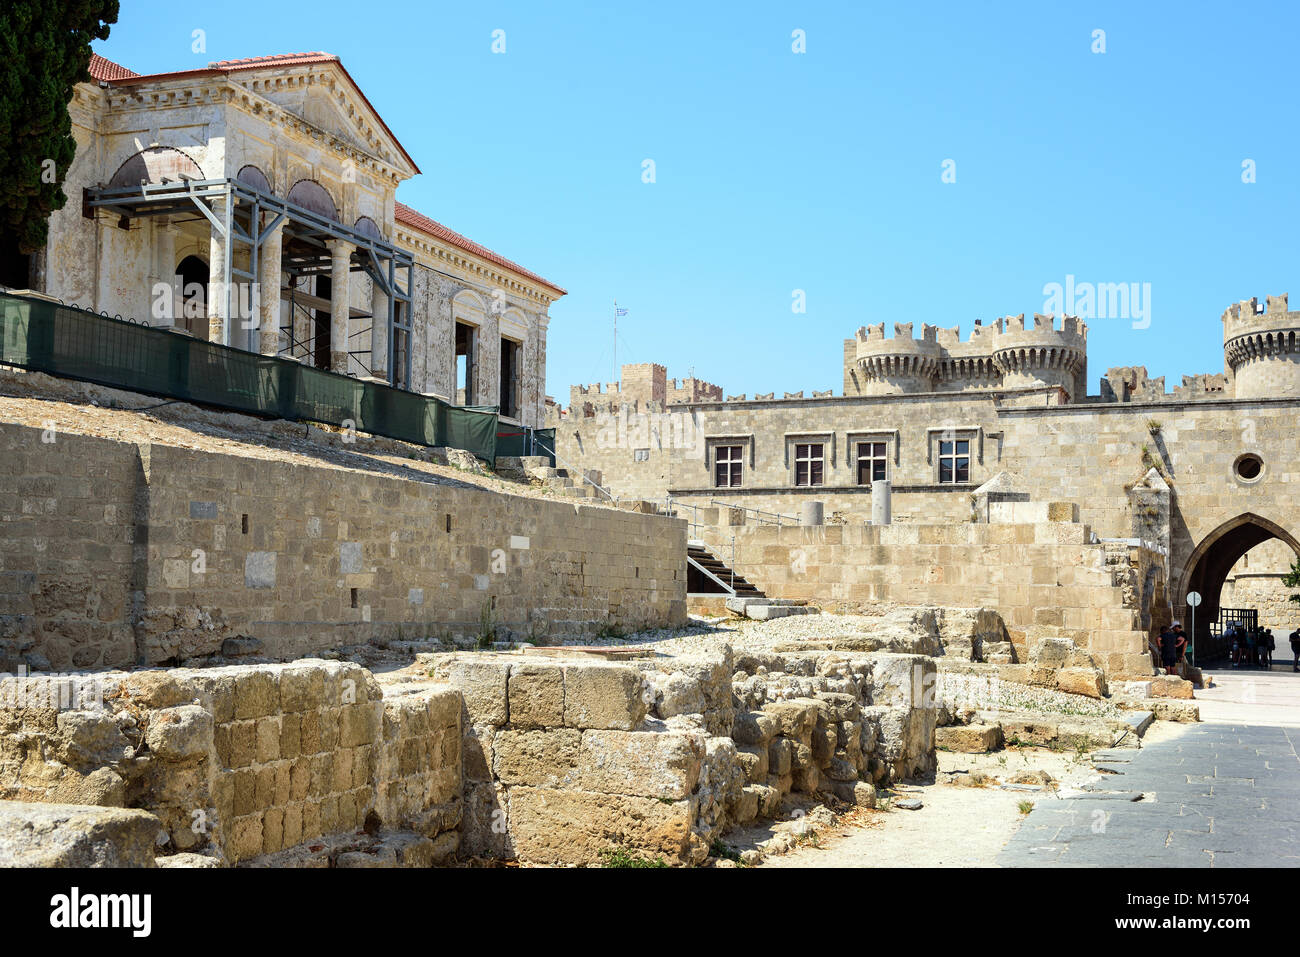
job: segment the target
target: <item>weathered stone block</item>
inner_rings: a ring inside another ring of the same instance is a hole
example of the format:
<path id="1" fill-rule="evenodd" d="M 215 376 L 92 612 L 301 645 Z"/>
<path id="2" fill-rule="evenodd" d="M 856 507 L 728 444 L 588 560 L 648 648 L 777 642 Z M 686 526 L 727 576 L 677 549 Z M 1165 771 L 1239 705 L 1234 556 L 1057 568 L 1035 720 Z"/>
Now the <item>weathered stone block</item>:
<path id="1" fill-rule="evenodd" d="M 760 712 L 744 711 L 736 713 L 733 724 L 732 736 L 738 745 L 766 747 L 777 732 L 777 721 L 771 715 Z"/>
<path id="2" fill-rule="evenodd" d="M 562 727 L 564 723 L 564 701 L 565 697 L 564 672 L 560 665 L 526 664 L 514 664 L 510 669 L 508 680 L 508 707 L 509 721 L 512 727 L 528 728 L 533 727 Z"/>
<path id="3" fill-rule="evenodd" d="M 565 691 L 564 706 L 565 725 L 572 728 L 606 730 L 634 730 L 647 715 L 646 682 L 640 671 L 627 666 L 584 663 L 564 666 Z"/>
<path id="4" fill-rule="evenodd" d="M 937 748 L 953 752 L 972 753 L 983 753 L 998 749 L 1002 744 L 1002 729 L 999 725 L 971 724 L 969 725 L 953 725 L 937 728 L 935 732 L 935 743 Z"/>
<path id="5" fill-rule="evenodd" d="M 1106 696 L 1106 679 L 1100 669 L 1084 668 L 1064 668 L 1056 673 L 1056 688 L 1060 691 L 1073 694 L 1077 694 L 1099 699 Z"/>
<path id="6" fill-rule="evenodd" d="M 671 733 L 606 731 L 590 730 L 582 733 L 576 783 L 582 790 L 644 796 L 665 799 L 683 799 L 691 794 L 699 779 L 705 751 L 700 735 Z"/>
<path id="7" fill-rule="evenodd" d="M 550 788 L 575 786 L 582 734 L 576 729 L 561 728 L 542 730 L 509 730 L 497 732 L 493 740 L 493 768 L 496 778 L 503 784 L 520 784 Z"/>
<path id="8" fill-rule="evenodd" d="M 695 817 L 694 801 L 687 800 L 665 803 L 654 798 L 578 791 L 516 787 L 509 789 L 509 818 L 516 851 L 520 858 L 541 863 L 586 865 L 599 864 L 601 851 L 619 848 L 651 859 L 662 857 L 667 863 L 689 864 L 691 827 Z"/>
<path id="9" fill-rule="evenodd" d="M 151 752 L 160 760 L 182 762 L 205 758 L 213 747 L 214 725 L 212 715 L 204 708 L 194 705 L 183 705 L 150 712 L 146 740 Z"/>
<path id="10" fill-rule="evenodd" d="M 0 867 L 79 868 L 153 867 L 156 838 L 163 826 L 156 816 L 141 809 L 96 808 L 48 803 L 0 801 Z"/>
<path id="11" fill-rule="evenodd" d="M 439 664 L 437 670 L 439 678 L 458 690 L 462 696 L 464 708 L 470 723 L 502 726 L 508 721 L 508 706 L 507 685 L 510 666 L 509 661 L 486 658 L 460 657 Z"/>

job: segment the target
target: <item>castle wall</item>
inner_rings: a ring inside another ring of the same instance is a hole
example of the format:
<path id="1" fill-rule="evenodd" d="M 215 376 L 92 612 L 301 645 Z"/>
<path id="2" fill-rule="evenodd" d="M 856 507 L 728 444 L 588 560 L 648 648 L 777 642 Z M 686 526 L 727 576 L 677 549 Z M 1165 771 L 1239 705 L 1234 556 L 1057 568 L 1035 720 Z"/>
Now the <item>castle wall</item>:
<path id="1" fill-rule="evenodd" d="M 1300 505 L 1292 492 L 1300 478 L 1300 439 L 1295 431 L 1296 401 L 1205 399 L 1064 404 L 1050 391 L 868 398 L 864 397 L 700 404 L 656 424 L 654 415 L 628 410 L 618 415 L 566 416 L 556 434 L 561 457 L 576 466 L 601 469 L 604 484 L 617 495 L 661 500 L 666 496 L 696 507 L 719 502 L 797 517 L 804 501 L 823 501 L 828 523 L 861 524 L 871 518 L 870 486 L 858 486 L 849 448 L 862 437 L 887 443 L 895 523 L 964 522 L 971 518 L 970 492 L 1000 471 L 1008 471 L 1035 501 L 1067 501 L 1079 504 L 1081 520 L 1103 538 L 1155 537 L 1170 544 L 1170 580 L 1176 589 L 1195 549 L 1223 524 L 1244 515 L 1257 515 L 1300 538 Z M 1135 520 L 1131 489 L 1153 467 L 1164 472 L 1172 488 L 1167 531 Z M 959 485 L 938 485 L 935 443 L 945 430 L 972 441 L 970 482 Z M 793 443 L 818 441 L 826 447 L 825 485 L 811 488 L 795 487 Z M 742 488 L 713 488 L 713 450 L 720 444 L 740 444 L 744 450 Z M 1234 464 L 1243 455 L 1258 455 L 1264 464 L 1260 478 L 1248 481 L 1235 474 Z M 636 448 L 648 449 L 644 461 L 636 461 Z M 680 513 L 693 522 L 696 516 L 687 508 Z"/>
<path id="2" fill-rule="evenodd" d="M 1152 671 L 1146 636 L 1154 623 L 1150 613 L 1163 604 L 1165 581 L 1161 557 L 1147 549 L 1091 544 L 1091 528 L 1081 523 L 981 524 L 954 522 L 944 524 L 779 528 L 772 526 L 717 527 L 701 531 L 705 542 L 730 563 L 734 533 L 735 570 L 773 597 L 810 600 L 827 610 L 851 613 L 892 605 L 982 606 L 997 610 L 1022 660 L 1038 638 L 1067 637 L 1090 652 L 1110 675 L 1149 675 Z"/>
<path id="3" fill-rule="evenodd" d="M 240 635 L 261 639 L 269 656 L 283 658 L 373 639 L 472 636 L 503 626 L 526 637 L 591 632 L 606 625 L 628 629 L 681 624 L 685 617 L 685 523 L 666 518 L 366 472 L 150 444 L 118 443 L 66 434 L 43 444 L 40 429 L 0 424 L 5 474 L 0 605 L 1 651 L 42 655 L 55 670 L 186 660 L 220 652 L 223 639 Z"/>
<path id="4" fill-rule="evenodd" d="M 1295 430 L 1297 403 L 1289 401 L 1204 400 L 1193 402 L 1095 404 L 1035 410 L 1003 410 L 999 416 L 1006 434 L 1004 467 L 1046 499 L 1078 502 L 1081 518 L 1103 536 L 1125 537 L 1133 535 L 1126 487 L 1139 480 L 1153 464 L 1166 472 L 1172 490 L 1171 543 L 1171 582 L 1175 584 L 1195 548 L 1225 522 L 1250 512 L 1300 536 L 1300 502 L 1293 493 L 1300 476 L 1300 439 Z M 1234 461 L 1247 452 L 1259 455 L 1264 464 L 1260 478 L 1245 482 L 1234 474 Z"/>
<path id="5" fill-rule="evenodd" d="M 879 398 L 829 398 L 711 403 L 657 413 L 626 407 L 586 416 L 573 412 L 556 421 L 558 455 L 573 467 L 600 469 L 605 485 L 619 496 L 661 500 L 666 496 L 691 504 L 708 504 L 711 499 L 797 516 L 802 502 L 811 498 L 826 502 L 827 513 L 849 521 L 865 521 L 870 515 L 870 485 L 858 485 L 855 452 L 858 441 L 884 442 L 887 447 L 889 476 L 894 485 L 894 514 L 897 521 L 965 520 L 970 514 L 969 493 L 1002 468 L 1002 437 L 993 392 L 976 395 L 941 394 Z M 970 442 L 970 481 L 949 486 L 938 482 L 938 443 L 944 436 Z M 820 442 L 825 447 L 824 486 L 809 488 L 795 487 L 795 444 Z M 744 448 L 743 485 L 739 489 L 713 487 L 713 466 L 717 445 L 739 444 Z M 1058 400 L 1052 391 L 1024 392 L 1016 401 L 1043 403 Z"/>

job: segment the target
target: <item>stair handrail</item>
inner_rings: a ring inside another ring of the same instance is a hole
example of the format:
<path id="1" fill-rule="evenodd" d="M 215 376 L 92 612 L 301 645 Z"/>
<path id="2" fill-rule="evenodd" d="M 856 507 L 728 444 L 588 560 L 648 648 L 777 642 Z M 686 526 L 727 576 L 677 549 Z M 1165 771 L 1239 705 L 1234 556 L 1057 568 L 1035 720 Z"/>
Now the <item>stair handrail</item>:
<path id="1" fill-rule="evenodd" d="M 698 521 L 699 516 L 698 514 L 700 506 L 674 500 L 670 494 L 665 497 L 665 513 L 670 516 L 675 517 L 685 517 L 677 515 L 676 509 L 680 508 L 684 509 L 688 508 L 692 510 L 695 521 L 688 521 L 688 529 L 702 529 L 706 527 L 706 524 Z"/>
<path id="2" fill-rule="evenodd" d="M 735 508 L 747 512 L 751 512 L 760 517 L 759 524 L 776 524 L 780 527 L 783 527 L 784 520 L 789 520 L 792 524 L 798 526 L 800 519 L 796 517 L 774 512 L 769 512 L 756 508 L 733 504 L 711 498 L 709 504 L 730 508 Z M 777 522 L 767 522 L 762 519 L 763 515 L 770 515 L 776 517 Z"/>

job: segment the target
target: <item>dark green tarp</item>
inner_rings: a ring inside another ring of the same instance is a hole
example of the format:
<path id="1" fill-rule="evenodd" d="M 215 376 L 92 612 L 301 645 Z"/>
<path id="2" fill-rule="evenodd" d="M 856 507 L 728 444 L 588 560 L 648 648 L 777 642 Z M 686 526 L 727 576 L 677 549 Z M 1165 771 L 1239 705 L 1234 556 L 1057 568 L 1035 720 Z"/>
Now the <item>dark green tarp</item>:
<path id="1" fill-rule="evenodd" d="M 0 363 L 121 389 L 295 421 L 313 421 L 428 446 L 448 446 L 467 450 L 490 463 L 495 461 L 498 418 L 495 408 L 460 408 L 431 397 L 308 367 L 292 360 L 264 356 L 52 302 L 0 294 Z"/>

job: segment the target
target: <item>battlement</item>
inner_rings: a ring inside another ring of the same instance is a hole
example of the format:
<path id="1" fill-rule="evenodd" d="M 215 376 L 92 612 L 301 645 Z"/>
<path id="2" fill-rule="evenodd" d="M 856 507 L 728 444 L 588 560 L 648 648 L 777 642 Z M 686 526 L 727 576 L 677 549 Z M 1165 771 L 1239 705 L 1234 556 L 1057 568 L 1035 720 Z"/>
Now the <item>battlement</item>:
<path id="1" fill-rule="evenodd" d="M 1079 317 L 1022 314 L 997 318 L 987 325 L 977 321 L 968 339 L 963 340 L 959 326 L 945 328 L 923 323 L 917 337 L 912 323 L 895 323 L 893 337 L 886 337 L 884 322 L 859 328 L 854 340 L 846 340 L 846 394 L 897 394 L 988 389 L 997 387 L 1020 388 L 1048 385 L 1062 386 L 1072 397 L 1084 394 L 1087 327 Z"/>
<path id="2" fill-rule="evenodd" d="M 692 377 L 668 380 L 666 366 L 656 363 L 624 364 L 621 368 L 622 379 L 603 386 L 599 383 L 573 386 L 570 391 L 570 407 L 580 408 L 585 404 L 594 409 L 616 409 L 625 404 L 638 408 L 659 410 L 668 405 L 691 402 L 722 401 L 723 391 L 720 386 Z"/>
<path id="3" fill-rule="evenodd" d="M 894 323 L 892 338 L 885 335 L 885 322 L 857 328 L 855 340 L 869 348 L 858 352 L 913 352 L 931 345 L 950 350 L 964 345 L 986 347 L 991 352 L 996 349 L 1004 336 L 1022 337 L 1025 333 L 1061 340 L 1057 344 L 1085 348 L 1088 326 L 1078 317 L 1035 314 L 1029 319 L 1023 314 L 995 319 L 987 325 L 977 320 L 968 339 L 962 340 L 959 325 L 948 328 L 922 323 L 920 336 L 914 336 L 914 323 Z M 972 355 L 969 350 L 962 355 Z"/>
<path id="4" fill-rule="evenodd" d="M 1232 304 L 1222 314 L 1225 344 L 1240 336 L 1270 330 L 1294 330 L 1300 328 L 1300 312 L 1290 312 L 1288 306 L 1288 293 L 1275 296 L 1267 296 L 1263 305 L 1254 297 Z"/>

